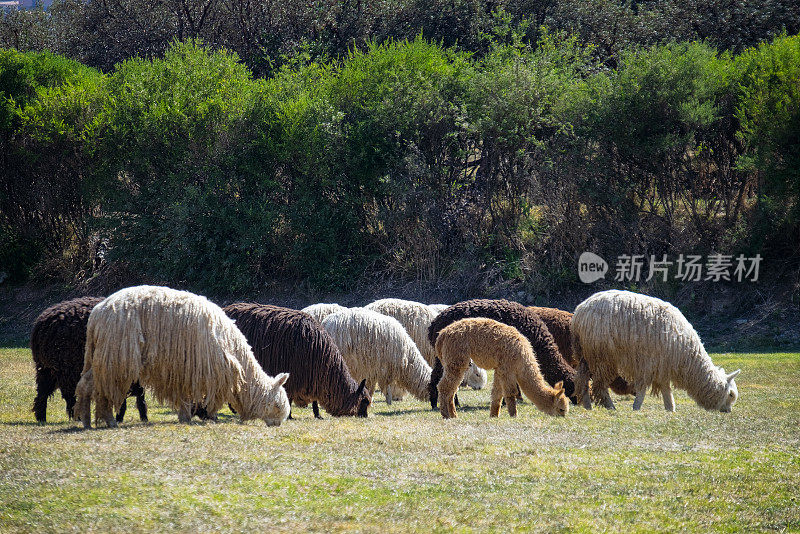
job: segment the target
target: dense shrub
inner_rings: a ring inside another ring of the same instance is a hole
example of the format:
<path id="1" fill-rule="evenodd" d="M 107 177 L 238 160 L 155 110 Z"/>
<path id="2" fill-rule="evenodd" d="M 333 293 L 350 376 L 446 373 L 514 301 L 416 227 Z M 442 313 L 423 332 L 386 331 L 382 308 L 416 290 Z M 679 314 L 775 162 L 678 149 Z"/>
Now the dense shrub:
<path id="1" fill-rule="evenodd" d="M 64 252 L 68 253 L 67 269 L 82 269 L 88 258 L 85 225 L 90 208 L 84 199 L 86 181 L 93 171 L 93 161 L 87 157 L 85 135 L 104 99 L 104 77 L 95 70 L 48 52 L 24 53 L 8 49 L 0 51 L 0 252 L 0 270 L 4 270 L 16 280 L 25 279 L 32 267 L 45 256 L 54 260 L 57 267 Z"/>
<path id="2" fill-rule="evenodd" d="M 325 288 L 346 286 L 370 276 L 422 281 L 457 279 L 466 293 L 477 294 L 493 284 L 516 281 L 544 291 L 574 279 L 574 258 L 586 249 L 602 255 L 759 252 L 796 264 L 799 213 L 798 128 L 800 57 L 797 37 L 783 37 L 736 55 L 693 41 L 619 51 L 616 69 L 576 36 L 516 23 L 510 13 L 495 13 L 492 31 L 481 36 L 483 52 L 473 55 L 417 37 L 410 40 L 370 42 L 337 60 L 322 60 L 310 51 L 283 59 L 268 79 L 256 79 L 234 52 L 209 48 L 193 39 L 173 43 L 162 57 L 126 60 L 107 75 L 50 54 L 0 51 L 2 174 L 0 226 L 4 271 L 21 280 L 37 265 L 39 273 L 52 275 L 59 256 L 64 279 L 88 274 L 91 239 L 108 245 L 107 261 L 126 266 L 147 279 L 218 292 L 244 292 L 278 280 Z"/>
<path id="3" fill-rule="evenodd" d="M 770 44 L 763 44 L 742 54 L 736 61 L 736 69 L 740 76 L 735 114 L 741 126 L 738 135 L 746 149 L 739 159 L 739 167 L 756 174 L 758 202 L 757 241 L 766 240 L 782 254 L 796 255 L 800 232 L 800 38 L 782 36 Z"/>

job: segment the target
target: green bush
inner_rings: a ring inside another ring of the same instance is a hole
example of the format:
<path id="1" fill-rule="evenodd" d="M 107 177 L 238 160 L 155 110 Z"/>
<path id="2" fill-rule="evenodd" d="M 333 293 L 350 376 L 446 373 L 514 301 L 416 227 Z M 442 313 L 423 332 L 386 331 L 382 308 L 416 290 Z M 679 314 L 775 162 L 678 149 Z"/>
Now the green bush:
<path id="1" fill-rule="evenodd" d="M 737 134 L 746 147 L 738 162 L 742 170 L 757 173 L 759 218 L 757 222 L 759 240 L 769 240 L 774 245 L 795 253 L 800 234 L 800 81 L 800 37 L 782 36 L 769 43 L 748 50 L 737 58 L 738 85 L 736 113 L 740 128 Z"/>
<path id="2" fill-rule="evenodd" d="M 26 53 L 10 50 L 0 50 L 0 224 L 4 227 L 3 236 L 15 244 L 6 243 L 2 264 L 14 274 L 14 279 L 20 281 L 29 275 L 33 266 L 45 255 L 59 258 L 64 250 L 78 244 L 77 251 L 85 252 L 86 239 L 85 224 L 89 207 L 84 200 L 85 186 L 93 167 L 85 152 L 85 136 L 104 98 L 104 77 L 95 70 L 48 52 Z M 81 264 L 85 257 L 71 259 Z"/>
<path id="3" fill-rule="evenodd" d="M 92 133 L 97 146 L 95 154 L 100 169 L 94 191 L 103 209 L 101 221 L 112 241 L 112 259 L 123 260 L 154 279 L 182 282 L 218 290 L 239 290 L 257 285 L 263 256 L 268 252 L 274 219 L 270 184 L 257 169 L 270 163 L 254 161 L 250 146 L 256 133 L 246 119 L 261 88 L 234 54 L 224 51 L 211 51 L 192 40 L 172 45 L 162 60 L 126 60 L 109 76 L 108 85 L 111 95 Z"/>

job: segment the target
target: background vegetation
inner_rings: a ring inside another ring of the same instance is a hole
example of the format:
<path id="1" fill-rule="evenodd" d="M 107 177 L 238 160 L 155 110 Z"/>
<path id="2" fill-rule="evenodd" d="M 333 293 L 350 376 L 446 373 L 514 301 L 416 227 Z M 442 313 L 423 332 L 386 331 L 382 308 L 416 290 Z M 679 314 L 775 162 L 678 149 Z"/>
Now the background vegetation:
<path id="1" fill-rule="evenodd" d="M 519 283 L 536 293 L 576 281 L 575 260 L 586 249 L 611 259 L 620 254 L 761 254 L 775 271 L 798 283 L 800 228 L 800 43 L 796 2 L 769 1 L 746 7 L 737 2 L 471 2 L 314 2 L 302 4 L 233 2 L 75 2 L 65 0 L 44 11 L 6 11 L 0 23 L 0 87 L 0 268 L 13 283 L 32 278 L 73 283 L 104 273 L 227 294 L 257 290 L 277 281 L 323 289 L 347 289 L 367 277 L 404 281 L 456 280 L 466 294 L 477 295 L 498 284 Z"/>

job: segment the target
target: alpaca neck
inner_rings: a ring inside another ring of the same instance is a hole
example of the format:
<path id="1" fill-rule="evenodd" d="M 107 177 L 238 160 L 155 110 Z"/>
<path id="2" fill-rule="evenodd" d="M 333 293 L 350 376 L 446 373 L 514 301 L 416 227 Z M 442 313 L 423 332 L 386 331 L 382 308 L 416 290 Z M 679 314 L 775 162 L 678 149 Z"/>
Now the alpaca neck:
<path id="1" fill-rule="evenodd" d="M 258 418 L 265 412 L 267 400 L 267 396 L 269 389 L 267 383 L 267 376 L 257 363 L 254 358 L 243 358 L 240 361 L 243 371 L 243 380 L 234 396 L 236 401 L 234 406 L 239 414 L 242 421 Z"/>
<path id="2" fill-rule="evenodd" d="M 317 382 L 314 385 L 313 396 L 318 399 L 320 403 L 328 413 L 335 416 L 349 414 L 354 412 L 357 406 L 348 406 L 355 397 L 355 393 L 358 388 L 358 383 L 352 378 L 344 365 L 342 359 L 342 365 L 328 369 L 327 373 L 327 377 L 324 384 Z"/>
<path id="3" fill-rule="evenodd" d="M 431 368 L 419 354 L 417 357 L 408 357 L 406 368 L 401 370 L 400 375 L 397 379 L 398 383 L 415 397 L 420 400 L 425 401 L 429 400 L 429 393 L 428 389 L 431 379 Z"/>
<path id="4" fill-rule="evenodd" d="M 546 413 L 551 413 L 553 405 L 553 400 L 556 395 L 556 390 L 549 386 L 538 372 L 534 362 L 526 362 L 523 358 L 519 363 L 516 373 L 516 379 L 522 393 L 532 401 L 537 408 Z"/>
<path id="5" fill-rule="evenodd" d="M 564 386 L 566 395 L 570 397 L 574 394 L 574 387 L 575 371 L 566 361 L 556 347 L 555 342 L 551 346 L 547 347 L 547 357 L 542 360 L 550 362 L 552 364 L 542 368 L 540 366 L 540 372 L 549 384 L 554 384 L 562 380 Z"/>
<path id="6" fill-rule="evenodd" d="M 677 367 L 673 372 L 672 381 L 678 387 L 685 390 L 690 397 L 699 405 L 706 409 L 717 409 L 727 391 L 727 381 L 725 375 L 713 363 L 705 350 L 701 348 L 695 351 L 685 364 Z"/>

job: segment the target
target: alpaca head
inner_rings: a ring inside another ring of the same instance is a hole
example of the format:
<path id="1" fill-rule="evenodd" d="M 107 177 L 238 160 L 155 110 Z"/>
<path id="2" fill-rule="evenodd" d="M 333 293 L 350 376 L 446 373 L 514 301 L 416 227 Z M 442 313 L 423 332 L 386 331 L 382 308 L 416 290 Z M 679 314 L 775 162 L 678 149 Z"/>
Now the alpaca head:
<path id="1" fill-rule="evenodd" d="M 268 426 L 279 426 L 288 416 L 290 412 L 290 402 L 283 386 L 289 377 L 289 373 L 280 373 L 275 378 L 275 382 L 267 393 L 265 413 L 261 417 Z"/>
<path id="2" fill-rule="evenodd" d="M 485 387 L 488 379 L 486 371 L 480 368 L 470 359 L 470 366 L 464 378 L 462 385 L 466 385 L 475 390 L 479 390 Z"/>
<path id="3" fill-rule="evenodd" d="M 726 383 L 725 393 L 718 407 L 719 411 L 727 413 L 731 411 L 732 406 L 738 401 L 738 389 L 734 380 L 734 378 L 741 372 L 741 368 L 729 374 L 725 374 L 724 369 L 720 368 L 721 373 L 725 375 Z"/>
<path id="4" fill-rule="evenodd" d="M 565 393 L 563 381 L 559 381 L 554 386 L 554 393 L 552 402 L 553 402 L 552 408 L 549 415 L 565 417 L 569 410 L 569 404 L 570 402 Z"/>
<path id="5" fill-rule="evenodd" d="M 365 386 L 366 384 L 366 379 L 363 379 L 360 383 L 358 389 L 354 395 L 357 401 L 352 404 L 358 406 L 356 415 L 359 417 L 368 417 L 368 409 L 371 403 L 371 397 Z"/>

